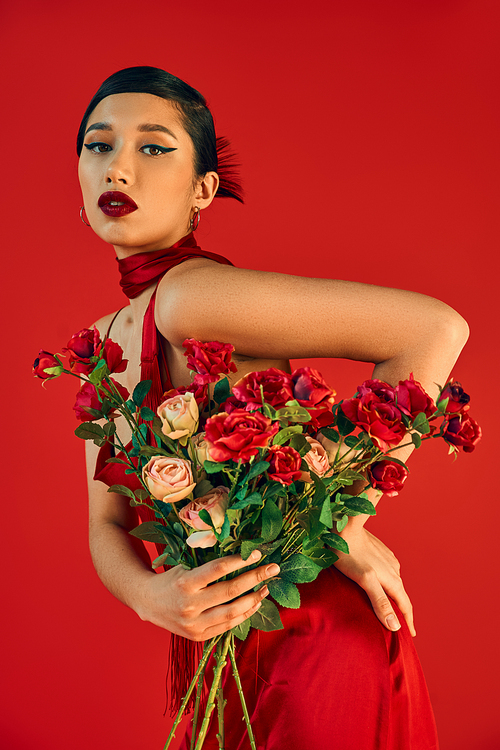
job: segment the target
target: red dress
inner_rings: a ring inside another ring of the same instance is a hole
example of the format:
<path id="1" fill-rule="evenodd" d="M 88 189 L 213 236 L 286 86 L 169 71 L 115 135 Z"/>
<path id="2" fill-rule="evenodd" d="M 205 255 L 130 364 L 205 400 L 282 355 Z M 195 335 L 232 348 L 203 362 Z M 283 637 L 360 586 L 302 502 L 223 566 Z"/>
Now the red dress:
<path id="1" fill-rule="evenodd" d="M 321 572 L 315 582 L 300 585 L 301 606 L 298 610 L 280 608 L 284 629 L 267 633 L 251 630 L 245 642 L 238 641 L 237 661 L 258 750 L 437 750 L 438 743 L 434 719 L 422 670 L 404 618 L 398 613 L 402 628 L 394 633 L 384 628 L 374 614 L 365 591 L 333 567 Z M 141 378 L 152 377 L 151 405 L 157 405 L 162 395 L 159 358 L 161 353 L 154 324 L 154 296 L 145 316 Z M 224 692 L 227 702 L 225 713 L 226 750 L 250 750 L 237 689 L 227 667 Z M 124 476 L 121 465 L 103 463 L 109 454 L 106 447 L 100 453 L 95 478 L 108 483 L 132 484 L 133 477 Z M 218 750 L 216 712 L 214 712 L 204 748 Z M 188 750 L 189 742 L 186 736 L 180 750 Z M 167 385 L 171 387 L 167 370 Z"/>

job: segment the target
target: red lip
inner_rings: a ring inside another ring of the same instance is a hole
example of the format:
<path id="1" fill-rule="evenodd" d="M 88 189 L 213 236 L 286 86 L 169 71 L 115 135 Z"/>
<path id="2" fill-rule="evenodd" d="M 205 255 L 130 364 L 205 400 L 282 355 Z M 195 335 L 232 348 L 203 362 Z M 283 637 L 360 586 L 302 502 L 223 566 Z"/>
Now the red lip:
<path id="1" fill-rule="evenodd" d="M 98 206 L 105 215 L 113 217 L 119 217 L 124 216 L 138 209 L 137 204 L 127 195 L 119 191 L 107 191 L 100 196 L 98 202 Z M 111 203 L 119 203 L 122 205 L 111 205 Z"/>

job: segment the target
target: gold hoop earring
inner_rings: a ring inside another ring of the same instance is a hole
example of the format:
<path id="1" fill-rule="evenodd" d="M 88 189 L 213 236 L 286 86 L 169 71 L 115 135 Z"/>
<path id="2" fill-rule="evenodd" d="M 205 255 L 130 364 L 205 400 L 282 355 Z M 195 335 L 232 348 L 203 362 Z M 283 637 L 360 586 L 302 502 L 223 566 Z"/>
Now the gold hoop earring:
<path id="1" fill-rule="evenodd" d="M 194 212 L 193 216 L 190 220 L 190 225 L 191 231 L 195 231 L 198 227 L 201 219 L 201 215 L 200 208 L 196 206 L 194 208 Z"/>
<path id="2" fill-rule="evenodd" d="M 89 227 L 91 226 L 85 219 L 83 215 L 84 210 L 85 210 L 83 206 L 80 209 L 80 216 L 81 220 L 85 225 Z"/>

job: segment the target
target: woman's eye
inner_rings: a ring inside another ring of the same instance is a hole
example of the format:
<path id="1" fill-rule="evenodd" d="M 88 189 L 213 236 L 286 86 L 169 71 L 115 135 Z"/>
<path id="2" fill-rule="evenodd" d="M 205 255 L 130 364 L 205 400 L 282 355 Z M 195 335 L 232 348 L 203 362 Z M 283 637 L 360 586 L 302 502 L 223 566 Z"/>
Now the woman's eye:
<path id="1" fill-rule="evenodd" d="M 111 149 L 111 145 L 101 142 L 93 142 L 95 143 L 84 144 L 85 148 L 94 153 L 105 153 Z"/>
<path id="2" fill-rule="evenodd" d="M 158 156 L 162 154 L 174 151 L 177 148 L 171 148 L 163 147 L 153 144 L 147 144 L 140 149 L 148 155 L 154 156 Z"/>

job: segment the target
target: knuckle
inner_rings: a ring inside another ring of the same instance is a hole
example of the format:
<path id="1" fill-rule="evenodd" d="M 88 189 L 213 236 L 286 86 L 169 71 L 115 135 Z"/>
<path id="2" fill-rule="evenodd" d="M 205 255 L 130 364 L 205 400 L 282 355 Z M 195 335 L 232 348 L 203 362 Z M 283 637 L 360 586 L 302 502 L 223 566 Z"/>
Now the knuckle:
<path id="1" fill-rule="evenodd" d="M 226 595 L 229 600 L 233 599 L 239 595 L 240 591 L 240 585 L 237 581 L 237 579 L 234 579 L 228 583 L 226 589 Z"/>
<path id="2" fill-rule="evenodd" d="M 223 558 L 213 562 L 213 571 L 216 577 L 216 578 L 220 578 L 227 574 L 230 570 L 230 566 L 228 562 Z"/>
<path id="3" fill-rule="evenodd" d="M 386 596 L 381 596 L 375 600 L 375 605 L 383 614 L 392 612 L 392 606 L 389 600 Z"/>

